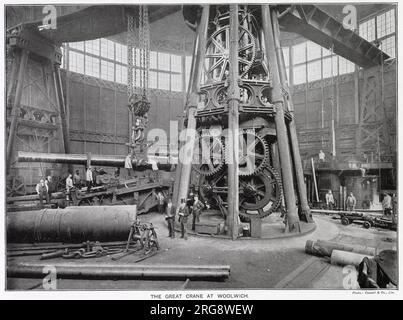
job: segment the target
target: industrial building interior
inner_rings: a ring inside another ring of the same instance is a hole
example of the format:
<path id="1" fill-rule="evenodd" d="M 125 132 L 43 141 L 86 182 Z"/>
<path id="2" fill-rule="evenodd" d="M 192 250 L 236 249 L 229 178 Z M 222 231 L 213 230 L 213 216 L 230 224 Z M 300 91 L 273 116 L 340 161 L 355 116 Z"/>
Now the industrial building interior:
<path id="1" fill-rule="evenodd" d="M 326 289 L 397 288 L 397 4 L 383 2 L 366 4 L 275 4 L 131 5 L 6 5 L 6 110 L 5 114 L 6 176 L 7 290 L 152 290 L 223 289 Z M 367 270 L 364 281 L 360 275 L 371 262 L 383 273 L 378 279 Z M 44 279 L 43 265 L 56 267 L 57 277 Z M 346 281 L 345 266 L 353 266 L 354 280 Z"/>

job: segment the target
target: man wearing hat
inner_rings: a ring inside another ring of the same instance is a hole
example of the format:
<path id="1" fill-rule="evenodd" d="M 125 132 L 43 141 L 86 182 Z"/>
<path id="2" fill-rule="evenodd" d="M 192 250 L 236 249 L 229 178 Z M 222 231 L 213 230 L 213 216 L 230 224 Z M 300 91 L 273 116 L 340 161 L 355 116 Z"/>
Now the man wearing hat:
<path id="1" fill-rule="evenodd" d="M 178 209 L 179 221 L 181 225 L 181 238 L 184 238 L 186 241 L 187 239 L 187 227 L 188 217 L 190 213 L 189 210 L 189 208 L 186 202 L 186 199 L 181 199 L 181 203 Z"/>

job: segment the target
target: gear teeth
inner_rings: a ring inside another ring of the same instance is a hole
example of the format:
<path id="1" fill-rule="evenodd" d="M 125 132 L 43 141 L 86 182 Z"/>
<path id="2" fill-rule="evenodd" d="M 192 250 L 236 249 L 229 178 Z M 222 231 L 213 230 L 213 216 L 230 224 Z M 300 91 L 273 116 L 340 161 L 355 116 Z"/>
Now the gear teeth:
<path id="1" fill-rule="evenodd" d="M 260 173 L 263 169 L 267 167 L 268 163 L 269 163 L 270 149 L 268 142 L 264 139 L 265 138 L 257 133 L 256 133 L 254 129 L 243 129 L 240 133 L 240 135 L 246 134 L 250 134 L 255 136 L 260 142 L 262 144 L 263 148 L 264 157 L 262 161 L 252 172 L 240 169 L 239 172 L 239 176 L 251 176 Z M 228 163 L 229 161 L 229 156 L 228 152 L 225 152 L 225 162 Z"/>
<path id="2" fill-rule="evenodd" d="M 270 166 L 266 166 L 263 171 L 263 174 L 265 174 L 270 178 L 275 180 L 277 186 L 276 191 L 276 200 L 268 210 L 264 210 L 264 207 L 257 210 L 259 213 L 259 217 L 262 218 L 269 216 L 269 215 L 277 210 L 281 204 L 283 197 L 283 191 L 281 178 L 279 173 L 275 169 Z M 254 214 L 249 214 L 246 212 L 240 211 L 239 214 L 243 217 L 247 219 L 249 219 L 254 216 L 257 216 Z M 267 171 L 267 174 L 264 172 Z"/>
<path id="3" fill-rule="evenodd" d="M 224 165 L 224 163 L 223 159 L 222 159 L 220 164 L 216 167 L 213 170 L 209 171 L 200 170 L 200 166 L 195 164 L 193 165 L 192 166 L 193 171 L 194 170 L 201 175 L 208 177 L 212 176 L 220 172 Z M 225 147 L 223 143 L 219 137 L 214 137 L 214 139 L 220 143 L 221 147 L 221 153 L 223 156 L 224 157 L 226 153 L 225 152 Z M 212 137 L 208 134 L 202 134 L 199 139 L 203 139 L 205 137 Z"/>

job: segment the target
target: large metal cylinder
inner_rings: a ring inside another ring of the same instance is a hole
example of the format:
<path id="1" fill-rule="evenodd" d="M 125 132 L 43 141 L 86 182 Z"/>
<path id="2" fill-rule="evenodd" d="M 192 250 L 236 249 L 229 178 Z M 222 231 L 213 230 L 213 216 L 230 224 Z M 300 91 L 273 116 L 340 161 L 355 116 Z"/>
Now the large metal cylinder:
<path id="1" fill-rule="evenodd" d="M 18 151 L 18 162 L 31 162 L 54 163 L 58 163 L 82 165 L 87 165 L 89 159 L 92 165 L 99 166 L 124 167 L 125 163 L 125 156 L 111 155 L 99 155 L 93 154 L 89 155 L 85 154 L 73 154 L 51 153 L 46 153 L 30 152 Z M 176 163 L 177 158 L 172 156 L 156 155 L 147 155 L 146 159 L 135 159 L 131 162 L 134 167 L 139 166 L 151 167 L 151 162 L 156 162 L 159 166 L 164 165 L 169 165 L 172 163 Z"/>
<path id="2" fill-rule="evenodd" d="M 313 255 L 322 256 L 326 256 L 330 257 L 335 249 L 341 251 L 352 252 L 362 254 L 366 254 L 370 255 L 375 256 L 376 252 L 376 248 L 359 245 L 353 245 L 342 243 L 319 240 L 315 242 L 311 240 L 307 240 L 305 247 L 305 252 Z"/>
<path id="3" fill-rule="evenodd" d="M 7 242 L 81 242 L 89 240 L 92 241 L 120 241 L 127 240 L 131 224 L 136 220 L 136 206 L 85 206 L 81 207 L 70 207 L 63 209 L 46 209 L 39 211 L 24 211 L 9 213 L 7 215 Z"/>
<path id="4" fill-rule="evenodd" d="M 371 258 L 375 258 L 373 256 L 366 254 L 362 254 L 337 250 L 333 250 L 331 256 L 331 264 L 336 265 L 345 266 L 350 265 L 355 266 L 357 267 L 362 261 L 365 257 Z"/>
<path id="5" fill-rule="evenodd" d="M 219 266 L 201 265 L 152 265 L 114 264 L 85 264 L 66 263 L 62 264 L 53 264 L 58 278 L 83 279 L 133 279 L 144 278 L 153 279 L 157 278 L 167 280 L 178 279 L 215 280 L 219 280 L 228 278 L 230 273 L 230 266 L 226 265 Z M 16 265 L 9 265 L 7 268 L 7 277 L 30 278 L 44 278 L 44 268 L 48 264 L 28 263 L 21 263 Z"/>

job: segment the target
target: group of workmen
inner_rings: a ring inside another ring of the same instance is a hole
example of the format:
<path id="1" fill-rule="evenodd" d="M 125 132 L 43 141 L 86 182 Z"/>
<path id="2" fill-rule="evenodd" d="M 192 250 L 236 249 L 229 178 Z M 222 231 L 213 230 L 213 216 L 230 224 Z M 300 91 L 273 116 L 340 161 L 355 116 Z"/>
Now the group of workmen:
<path id="1" fill-rule="evenodd" d="M 172 202 L 172 198 L 170 197 L 165 198 L 164 194 L 160 190 L 156 195 L 158 203 L 158 212 L 165 215 L 166 220 L 168 225 L 168 237 L 175 238 L 175 233 L 174 224 L 176 215 L 178 215 L 178 221 L 181 227 L 181 238 L 187 239 L 187 230 L 188 218 L 191 214 L 193 216 L 192 223 L 192 230 L 195 231 L 196 226 L 196 222 L 200 222 L 200 215 L 202 210 L 205 206 L 199 198 L 197 194 L 190 193 L 188 199 L 181 199 L 181 202 L 178 208 L 175 207 Z"/>
<path id="2" fill-rule="evenodd" d="M 105 173 L 102 168 L 97 170 L 90 166 L 86 169 L 85 179 L 82 178 L 79 170 L 75 170 L 74 174 L 69 173 L 67 177 L 65 182 L 66 192 L 66 196 L 67 204 L 71 199 L 71 191 L 74 187 L 79 189 L 85 186 L 87 187 L 87 192 L 90 192 L 92 186 L 96 185 L 96 175 Z M 50 205 L 51 194 L 57 191 L 56 185 L 56 181 L 51 176 L 47 176 L 45 179 L 41 179 L 39 183 L 36 186 L 36 191 L 39 197 L 40 207 L 43 208 L 44 204 L 44 199 L 46 199 L 46 203 Z"/>
<path id="3" fill-rule="evenodd" d="M 397 201 L 397 197 L 394 193 L 392 198 L 387 192 L 384 192 L 383 195 L 382 206 L 384 215 L 387 216 L 392 216 L 392 213 L 396 215 L 397 204 L 396 206 Z M 346 200 L 346 207 L 347 211 L 354 211 L 356 208 L 357 201 L 355 197 L 352 192 L 350 192 Z M 334 197 L 331 190 L 329 190 L 326 194 L 325 199 L 326 201 L 326 205 L 327 209 L 332 210 L 334 209 L 336 204 L 335 201 Z"/>

